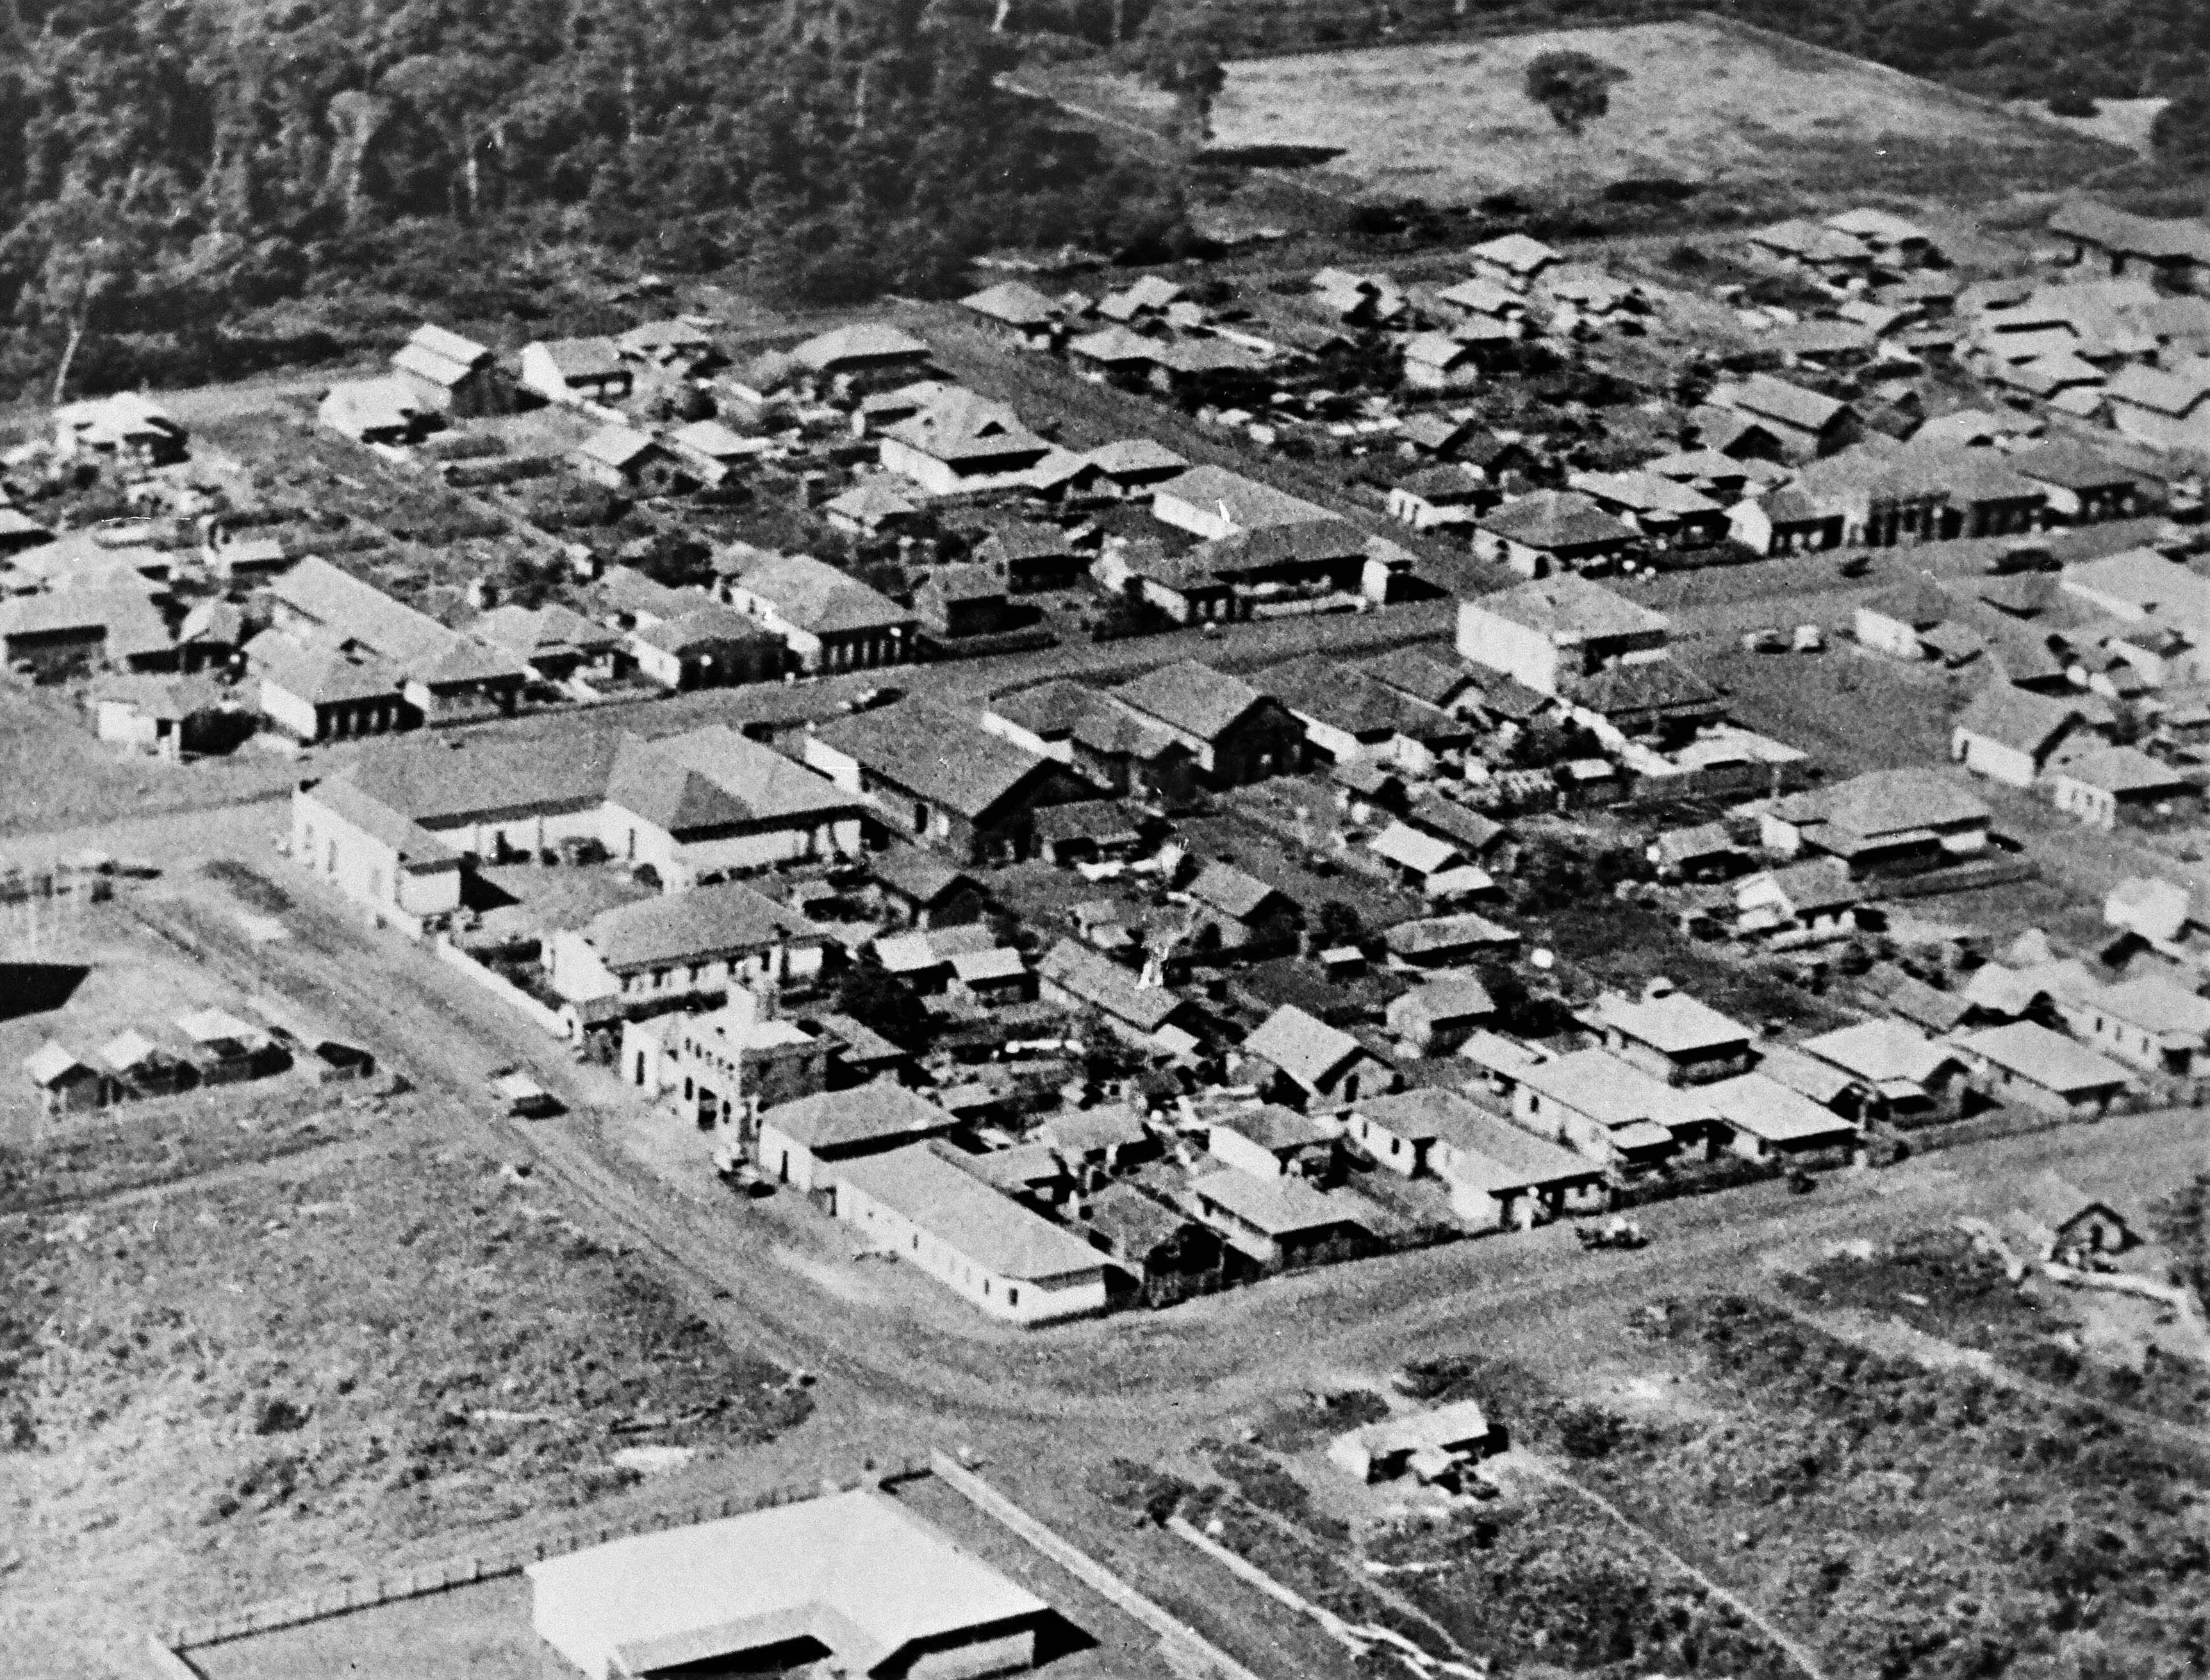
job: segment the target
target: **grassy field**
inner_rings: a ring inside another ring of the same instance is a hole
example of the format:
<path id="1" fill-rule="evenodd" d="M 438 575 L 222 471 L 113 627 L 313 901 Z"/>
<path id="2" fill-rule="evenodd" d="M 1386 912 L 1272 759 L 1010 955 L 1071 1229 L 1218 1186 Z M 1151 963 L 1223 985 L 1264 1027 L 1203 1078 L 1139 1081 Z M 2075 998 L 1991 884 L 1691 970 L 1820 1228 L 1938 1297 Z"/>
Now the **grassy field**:
<path id="1" fill-rule="evenodd" d="M 343 1579 L 421 1539 L 452 1551 L 477 1524 L 559 1513 L 637 1481 L 616 1454 L 634 1445 L 690 1447 L 708 1457 L 761 1442 L 804 1417 L 809 1404 L 766 1359 L 728 1346 L 674 1301 L 654 1272 L 571 1225 L 537 1185 L 451 1137 L 432 1103 L 415 1097 L 394 1103 L 374 1143 L 269 1164 L 259 1172 L 51 1218 L 0 1219 L 0 1265 L 11 1282 L 0 1311 L 0 1475 L 14 1567 L 0 1603 L 0 1633 L 21 1672 L 94 1673 L 100 1647 L 171 1619 Z"/>
<path id="2" fill-rule="evenodd" d="M 1970 199 L 2056 183 L 2124 160 L 2119 150 L 1924 82 L 1711 18 L 1608 28 L 1562 29 L 1452 44 L 1430 44 L 1234 61 L 1211 111 L 1212 144 L 1222 151 L 1295 147 L 1330 154 L 1324 178 L 1357 194 L 1458 205 L 1512 189 L 1583 193 L 1622 179 L 1673 178 L 1717 190 L 1785 185 L 1813 196 L 1887 191 Z M 1626 74 L 1611 90 L 1609 112 L 1575 137 L 1525 96 L 1523 73 L 1535 55 L 1559 49 L 1589 52 Z M 1096 85 L 1068 99 L 1142 121 L 1146 105 L 1129 89 Z"/>

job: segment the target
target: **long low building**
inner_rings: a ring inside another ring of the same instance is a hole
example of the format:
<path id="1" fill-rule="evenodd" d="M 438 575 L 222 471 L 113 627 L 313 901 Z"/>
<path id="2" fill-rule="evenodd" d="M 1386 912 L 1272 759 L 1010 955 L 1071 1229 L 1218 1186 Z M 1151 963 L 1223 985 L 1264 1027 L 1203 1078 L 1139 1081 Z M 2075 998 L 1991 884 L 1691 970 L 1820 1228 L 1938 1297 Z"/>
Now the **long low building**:
<path id="1" fill-rule="evenodd" d="M 813 1663 L 857 1680 L 981 1680 L 1034 1667 L 1038 1633 L 1054 1616 L 1048 1604 L 957 1545 L 910 1509 L 879 1490 L 857 1490 L 683 1528 L 633 1536 L 526 1566 L 537 1634 L 589 1680 L 627 1680 L 627 1677 L 780 1672 Z"/>
<path id="2" fill-rule="evenodd" d="M 862 801 L 788 758 L 721 725 L 654 740 L 608 732 L 510 741 L 391 745 L 322 780 L 301 783 L 293 801 L 293 856 L 322 856 L 332 843 L 366 858 L 379 844 L 386 855 L 363 869 L 321 869 L 352 896 L 376 904 L 389 902 L 389 836 L 420 831 L 462 857 L 496 861 L 511 855 L 533 857 L 571 842 L 591 842 L 623 863 L 649 866 L 669 891 L 711 878 L 805 861 L 854 855 L 860 849 Z M 418 840 L 402 849 L 426 855 Z"/>
<path id="3" fill-rule="evenodd" d="M 839 1164 L 833 1174 L 836 1218 L 865 1232 L 878 1248 L 923 1271 L 992 1316 L 1022 1325 L 1036 1325 L 1101 1312 L 1108 1303 L 1104 1255 L 1090 1244 L 999 1193 L 927 1143 Z"/>

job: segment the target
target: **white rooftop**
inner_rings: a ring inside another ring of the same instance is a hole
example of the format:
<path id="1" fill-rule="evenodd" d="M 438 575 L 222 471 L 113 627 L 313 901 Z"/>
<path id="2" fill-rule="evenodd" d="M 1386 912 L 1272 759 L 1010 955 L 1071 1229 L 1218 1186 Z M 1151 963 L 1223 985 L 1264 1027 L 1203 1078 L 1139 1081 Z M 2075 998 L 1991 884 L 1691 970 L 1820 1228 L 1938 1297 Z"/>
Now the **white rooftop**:
<path id="1" fill-rule="evenodd" d="M 868 1674 L 915 1644 L 1039 1617 L 1050 1607 L 886 1495 L 864 1489 L 673 1531 L 632 1537 L 528 1566 L 538 1633 L 593 1680 L 724 1658 L 801 1636 L 828 1645 L 840 1667 L 856 1677 Z"/>

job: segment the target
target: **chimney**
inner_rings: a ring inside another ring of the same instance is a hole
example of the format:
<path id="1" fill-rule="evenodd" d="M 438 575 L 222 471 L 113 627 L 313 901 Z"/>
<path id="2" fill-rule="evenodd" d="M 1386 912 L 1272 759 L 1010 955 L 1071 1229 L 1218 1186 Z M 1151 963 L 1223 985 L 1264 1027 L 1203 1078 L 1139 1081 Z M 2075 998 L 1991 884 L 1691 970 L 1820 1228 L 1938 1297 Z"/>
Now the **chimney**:
<path id="1" fill-rule="evenodd" d="M 1642 1000 L 1646 1003 L 1658 1000 L 1673 995 L 1677 990 L 1676 984 L 1668 976 L 1656 976 L 1645 982 L 1642 993 Z"/>

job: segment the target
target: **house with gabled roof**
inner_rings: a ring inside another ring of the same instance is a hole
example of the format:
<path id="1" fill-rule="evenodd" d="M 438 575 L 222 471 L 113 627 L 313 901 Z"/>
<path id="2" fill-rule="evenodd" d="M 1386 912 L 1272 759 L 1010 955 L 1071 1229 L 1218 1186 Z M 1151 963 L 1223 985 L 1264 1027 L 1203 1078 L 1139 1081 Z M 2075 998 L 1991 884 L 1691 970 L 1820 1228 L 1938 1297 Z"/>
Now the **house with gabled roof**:
<path id="1" fill-rule="evenodd" d="M 1195 1006 L 1170 987 L 1147 982 L 1142 976 L 1074 940 L 1062 939 L 1041 958 L 1036 969 L 1041 998 L 1072 1012 L 1096 1012 L 1116 1035 L 1145 1049 L 1176 1052 L 1197 1047 L 1204 1020 Z"/>
<path id="2" fill-rule="evenodd" d="M 1591 498 L 1577 491 L 1543 490 L 1507 500 L 1480 515 L 1473 524 L 1472 547 L 1480 558 L 1507 565 L 1522 577 L 1532 579 L 1604 569 L 1635 551 L 1640 541 L 1638 532 L 1606 512 Z"/>
<path id="3" fill-rule="evenodd" d="M 403 382 L 423 408 L 454 419 L 506 413 L 513 407 L 514 391 L 510 378 L 499 368 L 496 355 L 488 347 L 433 323 L 419 324 L 408 341 L 390 359 L 395 378 Z"/>
<path id="4" fill-rule="evenodd" d="M 1411 771 L 1431 771 L 1443 754 L 1462 749 L 1471 741 L 1473 728 L 1461 719 L 1369 680 L 1360 669 L 1320 655 L 1309 655 L 1257 673 L 1257 686 L 1285 704 L 1303 726 L 1312 749 L 1338 765 L 1360 758 L 1380 758 Z"/>
<path id="5" fill-rule="evenodd" d="M 2142 505 L 2140 477 L 2133 471 L 2076 439 L 2062 438 L 2045 441 L 2013 453 L 2007 461 L 2008 468 L 2043 492 L 2052 520 L 2084 523 L 2134 517 Z"/>
<path id="6" fill-rule="evenodd" d="M 1690 550 L 1709 547 L 1728 535 L 1728 517 L 1724 507 L 1695 490 L 1651 472 L 1638 471 L 1621 473 L 1585 472 L 1572 474 L 1568 481 L 1573 489 L 1589 498 L 1600 510 L 1633 529 L 1652 547 L 1669 550 Z"/>
<path id="7" fill-rule="evenodd" d="M 523 348 L 520 363 L 522 384 L 556 403 L 617 403 L 629 396 L 634 383 L 634 368 L 624 360 L 611 337 L 597 336 L 533 341 Z"/>
<path id="8" fill-rule="evenodd" d="M 912 613 L 836 568 L 806 555 L 770 555 L 722 580 L 720 590 L 729 605 L 755 618 L 782 638 L 801 671 L 831 673 L 900 663 L 910 657 L 916 621 Z"/>
<path id="9" fill-rule="evenodd" d="M 1639 997 L 1606 990 L 1580 1018 L 1612 1053 L 1675 1085 L 1701 1085 L 1745 1072 L 1754 1064 L 1755 1031 L 1661 980 L 1654 980 Z"/>
<path id="10" fill-rule="evenodd" d="M 1102 1311 L 1108 1303 L 1104 1255 L 1084 1239 L 1039 1214 L 984 1180 L 990 1160 L 968 1157 L 939 1144 L 926 1141 L 841 1162 L 828 1173 L 834 1187 L 836 1218 L 888 1254 L 933 1277 L 991 1316 L 1023 1326 L 1060 1321 Z"/>
<path id="11" fill-rule="evenodd" d="M 1193 661 L 1183 661 L 1143 674 L 1109 691 L 1112 700 L 1139 720 L 1161 729 L 1190 751 L 1200 772 L 1217 786 L 1241 786 L 1301 769 L 1304 757 L 1304 728 L 1285 705 L 1246 682 Z"/>
<path id="12" fill-rule="evenodd" d="M 2081 726 L 2080 709 L 2062 699 L 2034 693 L 1998 680 L 1984 687 L 1956 718 L 1952 729 L 1952 757 L 1971 771 L 2017 788 L 2032 788 L 2058 747 Z"/>
<path id="13" fill-rule="evenodd" d="M 1152 495 L 1152 512 L 1159 520 L 1211 541 L 1277 526 L 1307 524 L 1338 518 L 1331 510 L 1225 468 L 1203 463 L 1160 484 Z"/>
<path id="14" fill-rule="evenodd" d="M 1348 1190 L 1320 1191 L 1299 1176 L 1258 1177 L 1228 1168 L 1193 1181 L 1187 1192 L 1199 1218 L 1218 1231 L 1227 1242 L 1263 1271 L 1274 1272 L 1335 1262 L 1370 1252 L 1376 1242 L 1373 1228 L 1381 1212 L 1373 1202 Z"/>
<path id="15" fill-rule="evenodd" d="M 1754 422 L 1776 440 L 1784 458 L 1800 462 L 1833 455 L 1863 436 L 1863 420 L 1850 403 L 1759 372 L 1736 386 L 1721 387 L 1713 401 Z M 1739 452 L 1724 443 L 1708 440 L 1711 446 L 1730 454 Z"/>
<path id="16" fill-rule="evenodd" d="M 342 381 L 332 385 L 322 398 L 317 411 L 318 422 L 357 443 L 396 448 L 409 447 L 428 435 L 437 420 L 437 413 L 414 384 L 396 374 L 370 379 Z"/>
<path id="17" fill-rule="evenodd" d="M 1400 1081 L 1395 1072 L 1367 1051 L 1358 1040 L 1291 1004 L 1277 1008 L 1247 1036 L 1239 1052 L 1247 1064 L 1256 1064 L 1253 1080 L 1263 1096 L 1307 1112 L 1337 1109 L 1361 1098 L 1394 1091 Z"/>
<path id="18" fill-rule="evenodd" d="M 804 1097 L 766 1109 L 759 1115 L 755 1157 L 762 1173 L 776 1181 L 805 1192 L 830 1187 L 844 1164 L 941 1137 L 958 1127 L 954 1115 L 893 1079 L 883 1079 L 851 1089 Z"/>
<path id="19" fill-rule="evenodd" d="M 2197 356 L 2165 369 L 2133 362 L 2117 371 L 2105 391 L 2111 422 L 2121 434 L 2161 449 L 2201 452 L 2210 449 L 2210 357 Z"/>
<path id="20" fill-rule="evenodd" d="M 1027 856 L 1031 848 L 1033 813 L 1041 807 L 1093 798 L 1096 789 L 1060 763 L 1023 750 L 965 716 L 926 700 L 912 699 L 812 727 L 805 741 L 804 761 L 848 792 L 865 795 L 884 830 L 935 846 L 966 861 Z"/>
<path id="21" fill-rule="evenodd" d="M 1513 1119 L 1523 1129 L 1573 1149 L 1592 1162 L 1635 1174 L 1710 1147 L 1718 1117 L 1699 1088 L 1677 1088 L 1608 1050 L 1594 1048 L 1516 1062 L 1508 1077 Z"/>
<path id="22" fill-rule="evenodd" d="M 1191 463 L 1174 451 L 1150 438 L 1137 438 L 1117 440 L 1092 450 L 1087 456 L 1123 494 L 1143 490 L 1172 479 L 1188 470 Z"/>
<path id="23" fill-rule="evenodd" d="M 1751 1072 L 1701 1087 L 1698 1094 L 1715 1109 L 1730 1151 L 1751 1160 L 1821 1155 L 1851 1148 L 1860 1138 L 1854 1122 L 1764 1073 Z"/>
<path id="24" fill-rule="evenodd" d="M 468 627 L 470 635 L 523 662 L 540 676 L 554 681 L 578 673 L 593 675 L 613 675 L 624 640 L 620 633 L 554 601 L 531 609 L 510 602 L 493 608 Z"/>
<path id="25" fill-rule="evenodd" d="M 1964 1064 L 1953 1050 L 1905 1020 L 1886 1016 L 1858 1023 L 1805 1040 L 1798 1048 L 1804 1055 L 1827 1064 L 1852 1081 L 1863 1109 L 1908 1119 L 1925 1119 L 1955 1113 L 1962 1094 Z"/>
<path id="26" fill-rule="evenodd" d="M 1477 273 L 1522 291 L 1564 259 L 1560 252 L 1528 235 L 1515 231 L 1472 246 L 1466 254 Z"/>
<path id="27" fill-rule="evenodd" d="M 2034 1021 L 2021 1020 L 1961 1036 L 1952 1041 L 1971 1070 L 1976 1085 L 1990 1097 L 2067 1118 L 2086 1118 L 2104 1114 L 2128 1085 L 2131 1078 L 2124 1067 Z"/>
<path id="28" fill-rule="evenodd" d="M 609 489 L 633 491 L 644 495 L 665 495 L 691 486 L 695 482 L 677 455 L 650 433 L 625 424 L 610 424 L 590 434 L 570 453 L 569 461 L 582 475 Z"/>
<path id="29" fill-rule="evenodd" d="M 1038 347 L 1048 347 L 1063 314 L 1060 305 L 1024 281 L 1007 280 L 960 299 L 960 306 L 1023 343 Z"/>
<path id="30" fill-rule="evenodd" d="M 2200 783 L 2177 769 L 2129 745 L 2104 745 L 2062 755 L 2047 772 L 2047 788 L 2055 807 L 2092 826 L 2114 830 L 2124 819 L 2139 819 L 2153 813 L 2169 816 L 2179 808 L 2196 809 L 2203 792 Z"/>
<path id="31" fill-rule="evenodd" d="M 1408 1177 L 1433 1176 L 1448 1187 L 1453 1213 L 1474 1231 L 1530 1228 L 1545 1218 L 1600 1211 L 1610 1197 L 1603 1164 L 1490 1114 L 1458 1092 L 1432 1087 L 1360 1100 L 1344 1116 L 1344 1132 L 1381 1166 Z"/>

